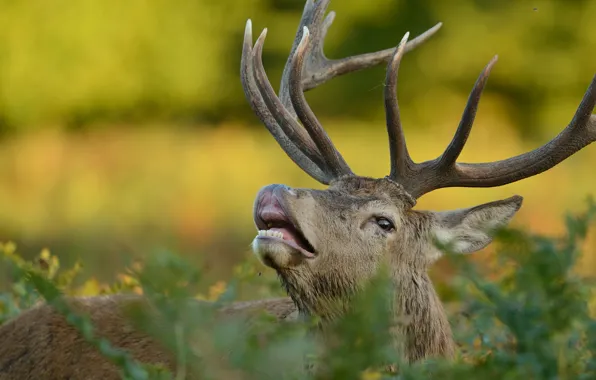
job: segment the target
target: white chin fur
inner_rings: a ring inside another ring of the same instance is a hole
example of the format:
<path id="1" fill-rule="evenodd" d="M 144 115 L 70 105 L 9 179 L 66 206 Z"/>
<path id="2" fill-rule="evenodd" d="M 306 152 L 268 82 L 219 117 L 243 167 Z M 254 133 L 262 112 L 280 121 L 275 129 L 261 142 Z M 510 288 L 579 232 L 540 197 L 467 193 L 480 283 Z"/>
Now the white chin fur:
<path id="1" fill-rule="evenodd" d="M 253 252 L 264 265 L 271 267 L 275 269 L 280 268 L 290 267 L 296 264 L 297 259 L 295 254 L 293 254 L 293 248 L 290 247 L 281 242 L 272 240 L 264 241 L 257 236 L 252 243 L 252 248 Z M 272 236 L 271 234 L 266 236 Z"/>

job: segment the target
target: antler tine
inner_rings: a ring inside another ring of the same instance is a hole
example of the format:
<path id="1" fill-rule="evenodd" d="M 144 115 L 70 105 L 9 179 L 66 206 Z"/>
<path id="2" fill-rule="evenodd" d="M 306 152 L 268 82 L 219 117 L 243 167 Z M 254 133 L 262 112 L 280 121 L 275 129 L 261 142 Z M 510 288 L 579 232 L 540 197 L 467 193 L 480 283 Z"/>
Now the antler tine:
<path id="1" fill-rule="evenodd" d="M 390 177 L 399 182 L 403 182 L 408 178 L 412 168 L 413 162 L 408 152 L 405 138 L 400 118 L 399 109 L 396 90 L 399 65 L 404 54 L 409 32 L 407 32 L 395 50 L 392 58 L 389 63 L 387 68 L 384 93 L 385 103 L 387 129 L 389 141 L 391 168 Z"/>
<path id="2" fill-rule="evenodd" d="M 251 107 L 259 119 L 263 122 L 280 146 L 285 152 L 299 167 L 316 180 L 327 185 L 330 179 L 327 173 L 316 163 L 298 148 L 293 141 L 288 138 L 269 110 L 260 92 L 255 80 L 253 71 L 252 48 L 252 24 L 250 18 L 246 25 L 241 62 L 241 80 L 246 97 Z"/>
<path id="3" fill-rule="evenodd" d="M 329 80 L 335 77 L 369 68 L 387 62 L 392 58 L 395 48 L 389 48 L 380 51 L 361 54 L 334 60 L 326 59 L 323 51 L 320 52 L 323 59 L 322 63 L 313 64 L 309 69 L 309 74 L 304 84 L 305 91 L 315 88 Z M 440 22 L 434 26 L 408 42 L 404 49 L 404 53 L 410 52 L 428 40 L 442 27 L 442 23 Z M 318 67 L 315 71 L 314 67 Z"/>
<path id="4" fill-rule="evenodd" d="M 326 165 L 317 148 L 304 128 L 297 122 L 283 105 L 277 96 L 268 78 L 263 65 L 262 56 L 263 47 L 267 29 L 264 29 L 255 44 L 252 57 L 253 61 L 253 73 L 256 80 L 256 85 L 262 96 L 269 111 L 270 111 L 285 134 L 297 147 L 302 152 L 321 169 L 326 169 Z"/>
<path id="5" fill-rule="evenodd" d="M 416 164 L 414 170 L 417 175 L 408 179 L 402 184 L 413 197 L 417 198 L 435 189 L 449 187 L 496 187 L 515 182 L 541 173 L 555 166 L 596 140 L 596 115 L 592 114 L 596 104 L 596 75 L 595 75 L 571 121 L 567 127 L 554 138 L 540 147 L 517 156 L 495 162 L 483 163 L 459 163 L 455 162 L 468 135 L 484 83 L 496 59 L 493 59 L 485 69 L 476 83 L 471 95 L 459 128 L 452 142 L 443 155 L 437 159 Z"/>
<path id="6" fill-rule="evenodd" d="M 491 71 L 497 61 L 498 56 L 495 56 L 486 66 L 478 78 L 470 94 L 460 122 L 455 134 L 452 140 L 438 161 L 439 170 L 448 168 L 456 163 L 456 161 L 463 149 L 471 131 L 474 122 L 481 96 Z"/>
<path id="7" fill-rule="evenodd" d="M 308 27 L 311 33 L 320 38 L 321 20 L 328 7 L 330 0 L 320 0 L 315 3 L 311 0 L 307 0 L 303 10 L 303 13 L 287 60 L 283 70 L 279 93 L 279 97 L 285 107 L 295 116 L 296 116 L 290 97 L 289 82 L 289 78 L 292 67 L 292 62 L 299 44 L 303 38 L 304 27 Z M 315 52 L 311 48 L 310 53 Z M 333 15 L 330 20 L 333 21 Z"/>
<path id="8" fill-rule="evenodd" d="M 307 26 L 311 34 L 311 47 L 305 59 L 302 78 L 303 91 L 308 91 L 317 87 L 335 77 L 375 66 L 389 60 L 394 52 L 394 48 L 333 60 L 327 58 L 323 50 L 326 34 L 335 17 L 335 12 L 330 12 L 327 16 L 323 17 L 328 7 L 330 0 L 319 0 L 315 3 L 311 0 L 307 0 L 289 57 L 283 72 L 279 94 L 282 104 L 289 110 L 291 114 L 295 115 L 290 98 L 288 81 L 291 69 L 291 62 L 297 47 L 302 38 L 303 27 Z M 411 51 L 427 40 L 441 28 L 443 23 L 439 23 L 409 42 L 405 48 L 405 52 Z"/>
<path id="9" fill-rule="evenodd" d="M 351 170 L 332 142 L 306 101 L 302 88 L 302 70 L 305 56 L 307 52 L 310 34 L 308 29 L 305 25 L 301 41 L 300 40 L 291 63 L 291 69 L 289 79 L 289 85 L 290 99 L 295 110 L 299 118 L 310 136 L 316 145 L 326 163 L 330 173 L 335 178 L 344 175 L 353 174 Z"/>

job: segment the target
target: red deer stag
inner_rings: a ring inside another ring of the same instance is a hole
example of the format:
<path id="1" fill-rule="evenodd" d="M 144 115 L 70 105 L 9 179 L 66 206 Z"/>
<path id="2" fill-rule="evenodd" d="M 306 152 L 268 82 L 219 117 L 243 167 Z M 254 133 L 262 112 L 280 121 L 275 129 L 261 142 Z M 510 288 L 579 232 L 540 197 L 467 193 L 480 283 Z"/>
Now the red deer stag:
<path id="1" fill-rule="evenodd" d="M 62 378 L 77 379 L 120 379 L 118 369 L 107 360 L 76 331 L 62 316 L 47 304 L 39 304 L 0 326 L 0 380 L 17 379 L 33 379 L 37 380 Z M 96 297 L 78 297 L 68 299 L 71 307 L 90 316 L 98 336 L 108 339 L 113 345 L 129 352 L 135 360 L 148 363 L 163 364 L 173 371 L 177 369 L 172 355 L 153 339 L 132 327 L 124 310 L 137 305 L 145 305 L 143 297 L 132 295 L 113 295 Z M 325 0 L 315 3 L 311 0 L 307 0 L 299 27 L 307 26 L 319 35 L 317 48 L 309 56 L 306 64 L 310 75 L 302 81 L 304 88 L 313 89 L 334 77 L 374 66 L 387 61 L 391 56 L 394 48 L 336 60 L 329 60 L 324 56 L 322 43 L 325 34 L 333 20 L 334 12 L 324 17 L 329 1 Z M 250 315 L 255 311 L 265 311 L 282 320 L 290 320 L 297 314 L 297 308 L 290 298 L 237 302 L 223 309 L 223 315 Z M 267 124 L 278 141 L 290 149 L 291 157 L 302 155 L 301 151 L 288 145 L 286 135 L 277 133 L 275 122 L 269 117 Z M 414 49 L 433 35 L 441 27 L 440 23 L 405 45 L 405 52 Z M 258 89 L 246 82 L 248 94 Z M 306 170 L 323 174 L 311 166 L 305 166 Z M 250 98 L 255 100 L 261 97 L 256 91 Z M 243 72 L 246 68 L 243 54 Z M 287 93 L 286 84 L 282 92 Z"/>
<path id="2" fill-rule="evenodd" d="M 430 191 L 444 187 L 487 187 L 504 185 L 548 170 L 593 141 L 596 135 L 596 117 L 591 115 L 596 101 L 596 77 L 594 78 L 569 126 L 549 143 L 531 152 L 493 163 L 464 164 L 456 162 L 470 132 L 481 93 L 496 59 L 488 64 L 475 84 L 453 140 L 439 158 L 415 164 L 409 156 L 401 126 L 396 96 L 397 70 L 404 53 L 418 46 L 440 28 L 440 24 L 408 43 L 406 35 L 397 48 L 336 60 L 328 60 L 323 53 L 323 40 L 335 14 L 325 15 L 329 0 L 307 0 L 295 40 L 283 74 L 279 97 L 274 91 L 265 73 L 261 58 L 265 31 L 253 46 L 250 20 L 246 26 L 241 64 L 241 77 L 245 93 L 252 108 L 290 158 L 310 176 L 329 187 L 325 190 L 293 189 L 283 185 L 269 185 L 260 191 L 255 201 L 254 218 L 259 232 L 253 243 L 254 252 L 264 264 L 276 270 L 290 298 L 239 303 L 222 310 L 226 314 L 242 314 L 257 309 L 267 311 L 281 319 L 293 319 L 297 314 L 318 315 L 324 322 L 336 318 L 344 311 L 334 306 L 353 295 L 384 264 L 390 265 L 398 298 L 395 313 L 409 315 L 411 321 L 400 334 L 406 337 L 402 345 L 408 360 L 413 361 L 430 356 L 452 356 L 454 349 L 452 334 L 444 311 L 426 271 L 442 254 L 433 244 L 434 239 L 451 245 L 456 252 L 469 253 L 483 248 L 491 242 L 490 231 L 508 222 L 521 205 L 522 198 L 518 196 L 465 209 L 445 212 L 413 211 L 417 198 Z M 332 143 L 305 100 L 303 91 L 312 89 L 334 77 L 389 61 L 384 93 L 392 170 L 386 178 L 375 179 L 355 175 Z M 118 379 L 118 371 L 91 346 L 50 306 L 41 303 L 0 327 L 0 379 Z M 171 354 L 152 339 L 131 327 L 122 309 L 131 304 L 144 302 L 140 296 L 119 295 L 69 299 L 71 305 L 89 315 L 95 324 L 97 334 L 110 340 L 114 345 L 130 352 L 135 359 L 150 363 L 162 363 L 174 371 L 176 367 Z"/>
<path id="3" fill-rule="evenodd" d="M 436 189 L 448 187 L 496 187 L 527 178 L 552 168 L 596 139 L 596 115 L 592 115 L 596 100 L 596 75 L 592 81 L 571 122 L 560 134 L 542 147 L 509 159 L 487 163 L 461 163 L 457 161 L 472 128 L 481 95 L 497 57 L 492 59 L 479 76 L 472 90 L 455 135 L 443 153 L 435 159 L 416 164 L 409 155 L 401 123 L 396 91 L 399 64 L 407 48 L 407 33 L 390 57 L 386 73 L 384 97 L 391 166 L 389 176 L 377 179 L 354 174 L 325 131 L 306 101 L 303 91 L 312 84 L 339 73 L 336 65 L 325 60 L 320 49 L 328 23 L 321 27 L 301 25 L 282 77 L 280 96 L 276 95 L 265 73 L 261 57 L 266 34 L 266 28 L 253 46 L 250 20 L 246 27 L 241 70 L 245 93 L 254 111 L 290 158 L 311 177 L 329 187 L 325 190 L 297 189 L 275 184 L 264 187 L 256 197 L 254 217 L 259 232 L 253 242 L 253 250 L 263 263 L 277 271 L 282 284 L 302 315 L 318 315 L 323 321 L 335 319 L 344 312 L 346 301 L 384 265 L 389 265 L 397 297 L 394 309 L 397 317 L 406 315 L 411 322 L 397 333 L 405 338 L 398 342 L 407 360 L 414 361 L 430 356 L 452 356 L 455 346 L 446 314 L 426 270 L 442 255 L 434 241 L 450 245 L 454 253 L 472 253 L 489 245 L 493 229 L 507 224 L 522 204 L 522 197 L 517 196 L 468 208 L 443 212 L 413 210 L 419 197 Z M 313 5 L 323 12 L 325 0 Z"/>

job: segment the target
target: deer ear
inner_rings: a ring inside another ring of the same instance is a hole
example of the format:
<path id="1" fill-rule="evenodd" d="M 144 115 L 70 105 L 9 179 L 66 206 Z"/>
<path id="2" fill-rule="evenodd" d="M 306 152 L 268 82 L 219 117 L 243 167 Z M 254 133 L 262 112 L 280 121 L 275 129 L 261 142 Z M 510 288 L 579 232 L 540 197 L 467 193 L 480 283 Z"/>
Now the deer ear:
<path id="1" fill-rule="evenodd" d="M 495 229 L 506 226 L 521 206 L 523 198 L 520 196 L 514 196 L 507 199 L 487 203 L 470 208 L 434 213 L 434 221 L 431 230 L 432 236 L 438 244 L 446 246 L 450 252 L 462 254 L 471 253 L 479 250 L 487 246 L 492 240 L 492 234 Z"/>

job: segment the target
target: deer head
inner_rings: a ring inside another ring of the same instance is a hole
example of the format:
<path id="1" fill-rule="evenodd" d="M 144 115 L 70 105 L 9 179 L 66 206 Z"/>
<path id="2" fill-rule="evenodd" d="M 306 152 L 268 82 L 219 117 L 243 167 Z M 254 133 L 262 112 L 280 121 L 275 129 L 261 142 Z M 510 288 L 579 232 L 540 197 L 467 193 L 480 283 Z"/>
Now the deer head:
<path id="1" fill-rule="evenodd" d="M 469 208 L 443 212 L 413 210 L 418 198 L 435 189 L 447 187 L 492 187 L 504 185 L 538 174 L 555 166 L 596 139 L 596 116 L 592 115 L 596 100 L 596 75 L 592 81 L 571 122 L 557 137 L 541 147 L 519 156 L 491 163 L 461 163 L 457 161 L 471 130 L 481 95 L 497 57 L 488 63 L 474 85 L 455 135 L 443 154 L 433 160 L 415 164 L 409 155 L 400 119 L 396 92 L 398 67 L 405 52 L 424 41 L 439 28 L 440 24 L 408 44 L 407 32 L 396 49 L 332 61 L 324 57 L 322 46 L 326 32 L 334 17 L 333 13 L 322 20 L 329 0 L 313 2 L 308 0 L 282 79 L 280 95 L 276 95 L 265 73 L 261 59 L 266 29 L 253 45 L 250 19 L 246 25 L 241 66 L 242 81 L 247 98 L 253 109 L 291 159 L 314 179 L 330 187 L 324 190 L 293 189 L 284 185 L 268 185 L 260 191 L 255 201 L 254 218 L 259 232 L 253 242 L 253 250 L 264 264 L 276 270 L 283 285 L 301 313 L 319 315 L 323 320 L 335 318 L 343 310 L 332 305 L 340 305 L 372 277 L 383 263 L 389 265 L 398 294 L 397 311 L 412 318 L 406 330 L 406 353 L 411 361 L 430 355 L 451 355 L 453 348 L 451 333 L 443 308 L 427 275 L 427 269 L 442 255 L 434 241 L 450 245 L 453 252 L 464 254 L 478 251 L 491 243 L 491 232 L 496 228 L 506 225 L 521 206 L 522 197 L 517 196 Z M 359 176 L 353 173 L 324 130 L 307 103 L 303 92 L 339 75 L 373 65 L 388 60 L 384 96 L 391 165 L 388 177 L 377 179 Z"/>

